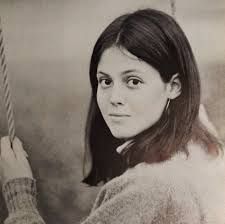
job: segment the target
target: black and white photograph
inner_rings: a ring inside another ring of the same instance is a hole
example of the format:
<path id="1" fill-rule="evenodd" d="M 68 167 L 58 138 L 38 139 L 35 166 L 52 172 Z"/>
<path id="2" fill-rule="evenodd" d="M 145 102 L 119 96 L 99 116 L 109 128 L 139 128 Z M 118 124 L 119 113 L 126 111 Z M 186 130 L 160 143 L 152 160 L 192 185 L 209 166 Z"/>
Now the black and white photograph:
<path id="1" fill-rule="evenodd" d="M 212 1 L 208 0 L 113 0 L 0 0 L 0 224 L 225 224 L 225 51 L 225 0 Z"/>

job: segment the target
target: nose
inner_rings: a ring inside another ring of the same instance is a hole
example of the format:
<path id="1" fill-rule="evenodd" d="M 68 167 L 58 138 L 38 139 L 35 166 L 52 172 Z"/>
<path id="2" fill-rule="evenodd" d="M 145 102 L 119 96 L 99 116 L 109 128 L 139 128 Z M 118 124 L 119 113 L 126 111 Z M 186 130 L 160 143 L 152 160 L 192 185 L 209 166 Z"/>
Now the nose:
<path id="1" fill-rule="evenodd" d="M 114 85 L 112 89 L 110 100 L 110 103 L 115 106 L 119 105 L 123 105 L 124 103 L 123 91 L 121 87 L 118 85 Z"/>

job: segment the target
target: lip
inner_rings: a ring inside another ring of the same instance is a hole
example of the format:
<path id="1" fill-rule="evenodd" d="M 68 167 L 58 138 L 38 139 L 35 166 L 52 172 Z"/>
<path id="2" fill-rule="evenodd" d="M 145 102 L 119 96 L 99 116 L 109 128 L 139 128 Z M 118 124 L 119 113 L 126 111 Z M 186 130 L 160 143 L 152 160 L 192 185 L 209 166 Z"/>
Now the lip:
<path id="1" fill-rule="evenodd" d="M 129 115 L 119 114 L 109 114 L 109 115 L 111 122 L 118 124 L 124 124 L 122 123 L 128 119 L 128 117 L 131 117 Z"/>
<path id="2" fill-rule="evenodd" d="M 130 115 L 124 114 L 114 113 L 110 113 L 109 116 L 116 117 L 130 117 Z"/>

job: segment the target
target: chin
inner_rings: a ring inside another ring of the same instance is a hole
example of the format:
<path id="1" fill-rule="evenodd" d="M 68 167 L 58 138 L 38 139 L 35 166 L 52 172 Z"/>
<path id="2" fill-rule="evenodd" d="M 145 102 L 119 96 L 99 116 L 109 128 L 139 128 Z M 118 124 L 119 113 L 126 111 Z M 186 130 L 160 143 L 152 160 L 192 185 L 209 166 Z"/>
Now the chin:
<path id="1" fill-rule="evenodd" d="M 133 126 L 132 128 L 120 129 L 118 127 L 118 129 L 114 127 L 111 127 L 110 132 L 111 130 L 111 133 L 115 138 L 120 139 L 130 139 L 134 137 L 144 131 L 150 127 L 142 128 L 143 129 L 139 128 L 140 129 L 136 128 L 136 130 Z"/>
<path id="2" fill-rule="evenodd" d="M 111 131 L 112 134 L 115 138 L 120 139 L 128 139 L 133 137 L 134 136 L 136 135 L 133 133 L 124 133 L 116 131 Z"/>

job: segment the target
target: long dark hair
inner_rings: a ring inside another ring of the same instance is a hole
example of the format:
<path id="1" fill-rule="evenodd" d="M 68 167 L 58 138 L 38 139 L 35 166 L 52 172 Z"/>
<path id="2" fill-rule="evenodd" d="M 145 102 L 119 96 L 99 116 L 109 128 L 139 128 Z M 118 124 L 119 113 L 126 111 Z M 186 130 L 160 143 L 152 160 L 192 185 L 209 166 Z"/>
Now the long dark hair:
<path id="1" fill-rule="evenodd" d="M 187 144 L 190 139 L 204 144 L 207 151 L 212 154 L 219 152 L 217 140 L 212 134 L 208 132 L 198 119 L 198 115 L 200 102 L 200 83 L 199 74 L 195 59 L 188 41 L 183 31 L 174 19 L 170 16 L 161 11 L 150 9 L 144 9 L 120 16 L 111 23 L 103 32 L 98 39 L 94 47 L 90 64 L 90 79 L 92 92 L 86 126 L 85 138 L 86 148 L 86 153 L 90 152 L 92 166 L 90 172 L 82 182 L 93 186 L 102 181 L 105 183 L 116 176 L 121 175 L 128 167 L 132 167 L 141 162 L 153 163 L 168 160 L 176 151 L 184 151 L 188 156 Z M 174 74 L 178 73 L 182 88 L 180 96 L 170 102 L 169 109 L 164 111 L 158 122 L 148 129 L 138 134 L 134 138 L 134 144 L 124 150 L 122 154 L 116 153 L 116 147 L 123 143 L 121 139 L 117 139 L 113 137 L 102 116 L 97 104 L 96 95 L 98 85 L 96 75 L 98 65 L 104 51 L 113 46 L 125 49 L 140 59 L 146 62 L 152 66 L 159 72 L 162 79 L 165 83 L 169 81 Z"/>

